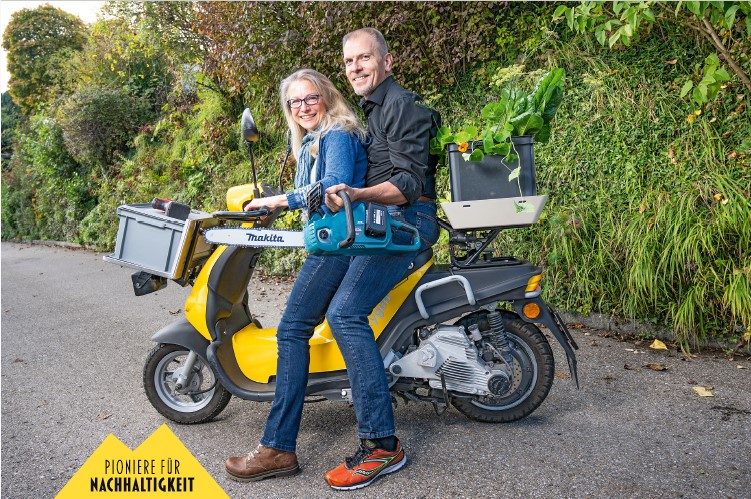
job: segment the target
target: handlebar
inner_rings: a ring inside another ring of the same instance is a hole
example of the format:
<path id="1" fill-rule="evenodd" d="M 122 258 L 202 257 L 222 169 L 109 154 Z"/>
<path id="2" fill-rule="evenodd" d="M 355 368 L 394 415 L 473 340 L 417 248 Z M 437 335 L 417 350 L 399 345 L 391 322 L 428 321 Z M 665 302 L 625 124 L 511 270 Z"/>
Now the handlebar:
<path id="1" fill-rule="evenodd" d="M 266 208 L 261 208 L 257 210 L 233 212 L 235 211 L 221 211 L 213 212 L 212 216 L 219 219 L 238 221 L 249 222 L 255 221 L 260 218 L 267 216 L 272 212 Z"/>

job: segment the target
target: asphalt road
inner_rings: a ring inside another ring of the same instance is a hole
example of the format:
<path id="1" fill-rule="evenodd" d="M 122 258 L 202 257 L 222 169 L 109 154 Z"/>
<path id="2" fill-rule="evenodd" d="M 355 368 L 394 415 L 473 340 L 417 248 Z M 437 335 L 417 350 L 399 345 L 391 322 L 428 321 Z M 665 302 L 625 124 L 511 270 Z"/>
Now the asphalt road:
<path id="1" fill-rule="evenodd" d="M 529 418 L 512 424 L 495 425 L 472 422 L 453 409 L 443 418 L 436 416 L 431 406 L 412 403 L 396 408 L 398 433 L 408 453 L 409 465 L 403 470 L 351 495 L 365 497 L 751 497 L 751 361 L 707 354 L 686 361 L 675 349 L 665 352 L 605 337 L 602 332 L 580 328 L 573 331 L 581 347 L 578 353 L 582 390 L 577 390 L 567 378 L 564 355 L 557 349 L 557 379 L 546 401 Z M 129 270 L 103 262 L 101 253 L 2 242 L 2 341 L 1 345 L 2 445 L 2 498 L 53 497 L 110 432 L 133 449 L 165 421 L 148 403 L 141 385 L 142 362 L 151 347 L 150 334 L 179 317 L 187 290 L 172 283 L 166 290 L 140 298 L 132 295 Z M 223 463 L 228 454 L 245 453 L 259 438 L 269 406 L 235 399 L 214 422 L 196 426 L 168 425 L 231 497 L 324 497 L 334 495 L 322 479 L 323 472 L 356 449 L 353 412 L 345 403 L 325 402 L 306 405 L 297 449 L 303 472 L 298 476 L 243 485 L 224 476 Z M 253 281 L 251 306 L 269 326 L 277 323 L 289 285 Z M 693 386 L 713 386 L 714 397 L 698 397 Z M 668 368 L 660 373 L 642 366 L 660 362 Z"/>

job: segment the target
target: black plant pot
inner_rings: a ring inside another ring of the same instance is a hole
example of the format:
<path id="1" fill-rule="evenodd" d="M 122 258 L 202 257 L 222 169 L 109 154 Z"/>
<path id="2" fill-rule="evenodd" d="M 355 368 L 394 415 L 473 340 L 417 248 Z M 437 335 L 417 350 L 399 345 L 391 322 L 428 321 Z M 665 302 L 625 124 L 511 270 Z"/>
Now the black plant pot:
<path id="1" fill-rule="evenodd" d="M 519 136 L 512 139 L 518 160 L 508 163 L 504 162 L 501 156 L 487 155 L 479 162 L 465 161 L 456 144 L 447 145 L 452 198 L 453 202 L 462 201 L 527 196 L 534 196 L 537 192 L 536 187 L 534 157 L 534 140 L 532 136 Z M 508 180 L 509 173 L 521 164 L 519 179 Z M 472 148 L 481 146 L 482 142 L 473 142 L 467 152 L 471 152 Z"/>

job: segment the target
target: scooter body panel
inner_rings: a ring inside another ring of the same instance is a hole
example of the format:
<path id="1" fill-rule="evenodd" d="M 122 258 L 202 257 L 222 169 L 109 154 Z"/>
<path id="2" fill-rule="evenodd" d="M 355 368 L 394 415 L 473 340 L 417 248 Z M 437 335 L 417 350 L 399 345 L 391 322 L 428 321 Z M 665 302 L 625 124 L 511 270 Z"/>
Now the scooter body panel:
<path id="1" fill-rule="evenodd" d="M 430 315 L 429 319 L 424 319 L 421 315 L 415 300 L 408 301 L 391 320 L 378 344 L 383 357 L 391 350 L 397 351 L 409 338 L 417 327 L 449 321 L 481 307 L 491 305 L 494 309 L 497 302 L 524 299 L 525 288 L 529 278 L 540 273 L 541 269 L 527 262 L 520 261 L 517 265 L 471 269 L 432 268 L 418 283 L 416 287 L 453 275 L 459 275 L 467 279 L 472 289 L 476 304 L 469 304 L 465 290 L 457 281 L 425 291 L 422 296 L 426 309 Z"/>
<path id="2" fill-rule="evenodd" d="M 277 359 L 277 351 L 276 328 L 258 328 L 252 323 L 232 335 L 232 345 L 241 371 L 247 378 L 260 383 L 268 383 L 271 377 L 276 375 Z M 412 296 L 413 290 L 433 264 L 432 258 L 426 263 L 395 286 L 392 290 L 374 309 L 368 319 L 377 339 L 381 335 L 390 321 Z M 346 370 L 344 360 L 327 321 L 316 327 L 310 342 L 310 373 L 322 373 Z"/>
<path id="3" fill-rule="evenodd" d="M 209 292 L 208 281 L 211 270 L 216 262 L 222 254 L 229 248 L 225 246 L 219 246 L 209 258 L 201 271 L 197 277 L 189 295 L 186 300 L 184 306 L 186 320 L 206 339 L 211 342 L 211 337 L 206 319 L 206 306 Z"/>

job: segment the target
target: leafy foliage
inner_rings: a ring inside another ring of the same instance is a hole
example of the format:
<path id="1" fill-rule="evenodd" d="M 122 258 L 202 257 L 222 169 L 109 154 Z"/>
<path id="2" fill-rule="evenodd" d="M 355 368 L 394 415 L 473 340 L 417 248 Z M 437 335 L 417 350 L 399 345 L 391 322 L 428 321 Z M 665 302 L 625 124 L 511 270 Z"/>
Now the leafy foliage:
<path id="1" fill-rule="evenodd" d="M 486 154 L 503 156 L 507 160 L 515 160 L 511 140 L 511 136 L 533 136 L 538 143 L 547 143 L 550 137 L 551 121 L 563 99 L 564 69 L 554 68 L 541 76 L 531 91 L 527 93 L 514 84 L 508 83 L 501 90 L 499 99 L 486 104 L 479 113 L 484 122 L 483 128 L 479 129 L 473 125 L 466 126 L 453 134 L 450 127 L 441 127 L 436 137 L 431 140 L 431 154 L 444 154 L 446 144 L 454 143 L 459 146 L 459 151 L 463 153 L 465 161 L 481 161 Z M 472 152 L 466 152 L 470 147 Z"/>
<path id="2" fill-rule="evenodd" d="M 8 92 L 4 92 L 2 95 L 2 124 L 2 160 L 8 160 L 12 155 L 12 143 L 16 127 L 18 126 L 19 117 L 19 108 L 13 102 Z"/>
<path id="3" fill-rule="evenodd" d="M 49 5 L 44 5 L 35 9 L 23 9 L 13 15 L 3 35 L 3 47 L 8 53 L 9 91 L 14 101 L 21 109 L 27 115 L 45 105 L 60 92 L 63 82 L 64 69 L 73 53 L 81 49 L 86 39 L 86 29 L 80 19 L 73 15 Z"/>
<path id="4" fill-rule="evenodd" d="M 101 167 L 105 173 L 109 175 L 114 158 L 128 149 L 128 143 L 139 129 L 153 117 L 148 103 L 145 99 L 133 96 L 121 89 L 91 86 L 83 89 L 75 93 L 63 103 L 58 114 L 68 151 L 78 161 L 84 164 Z"/>
<path id="5" fill-rule="evenodd" d="M 683 1 L 676 3 L 653 0 L 649 1 L 631 2 L 614 0 L 610 9 L 602 2 L 583 1 L 576 7 L 561 5 L 556 8 L 552 19 L 565 18 L 568 28 L 578 33 L 594 32 L 599 43 L 604 46 L 606 42 L 611 49 L 621 43 L 626 46 L 638 40 L 640 26 L 654 24 L 657 18 L 662 19 L 672 13 L 676 22 L 703 35 L 715 48 L 719 54 L 711 54 L 705 61 L 702 78 L 695 85 L 692 79 L 686 80 L 680 93 L 683 98 L 694 88 L 691 98 L 700 106 L 714 99 L 723 83 L 731 79 L 726 69 L 720 67 L 721 56 L 751 94 L 751 80 L 748 75 L 748 69 L 742 67 L 743 61 L 736 62 L 736 52 L 748 62 L 747 52 L 751 38 L 751 3 L 744 1 Z"/>
<path id="6" fill-rule="evenodd" d="M 584 313 L 598 312 L 633 318 L 672 328 L 678 341 L 688 349 L 710 338 L 748 338 L 751 334 L 751 259 L 750 208 L 751 118 L 745 84 L 730 62 L 749 73 L 751 38 L 745 36 L 748 13 L 735 2 L 722 3 L 723 21 L 717 17 L 721 3 L 620 2 L 590 5 L 589 15 L 580 17 L 579 5 L 567 4 L 577 31 L 551 21 L 557 5 L 539 3 L 355 2 L 256 3 L 118 2 L 108 4 L 114 19 L 99 25 L 64 81 L 52 85 L 43 100 L 50 111 L 35 116 L 28 108 L 16 128 L 13 159 L 4 163 L 2 185 L 2 237 L 67 239 L 110 249 L 116 236 L 116 206 L 166 195 L 207 211 L 223 208 L 226 188 L 249 181 L 249 163 L 236 129 L 241 109 L 248 104 L 257 118 L 263 134 L 255 152 L 261 182 L 277 184 L 284 148 L 284 124 L 274 94 L 280 78 L 300 66 L 311 66 L 333 77 L 346 96 L 351 94 L 341 68 L 341 36 L 351 29 L 372 25 L 384 32 L 396 59 L 395 77 L 440 111 L 448 128 L 480 127 L 507 86 L 529 89 L 549 68 L 560 67 L 566 73 L 566 97 L 555 110 L 556 132 L 536 148 L 537 187 L 551 196 L 539 225 L 501 233 L 499 249 L 545 266 L 546 299 L 562 309 Z M 64 139 L 71 130 L 86 135 L 95 123 L 115 123 L 96 113 L 126 113 L 116 107 L 135 99 L 144 105 L 143 119 L 122 119 L 113 149 L 90 142 L 86 153 Z M 260 263 L 266 271 L 292 273 L 300 266 L 302 252 L 265 252 Z M 99 110 L 71 104 L 87 90 L 107 95 L 116 108 Z M 438 170 L 438 197 L 448 198 L 447 169 Z M 300 220 L 291 213 L 276 223 L 285 227 L 299 227 Z M 446 262 L 446 233 L 442 234 L 435 253 Z M 288 186 L 294 165 L 288 163 L 284 177 Z M 694 93 L 703 99 L 705 86 L 707 98 L 698 110 Z M 689 77 L 692 82 L 683 99 L 678 98 Z M 518 121 L 527 131 L 537 120 Z M 714 31 L 726 52 L 711 40 Z"/>
<path id="7" fill-rule="evenodd" d="M 155 110 L 160 110 L 166 99 L 172 83 L 165 55 L 158 44 L 152 43 L 151 36 L 144 36 L 137 27 L 132 27 L 122 20 L 113 19 L 98 21 L 92 28 L 91 34 L 84 49 L 72 65 L 73 75 L 78 87 L 82 89 L 93 85 L 102 87 L 121 88 L 131 95 L 148 99 Z"/>
<path id="8" fill-rule="evenodd" d="M 341 61 L 341 37 L 349 31 L 370 25 L 379 27 L 389 42 L 393 53 L 410 55 L 396 58 L 395 72 L 403 83 L 421 93 L 432 95 L 440 86 L 455 83 L 457 72 L 488 60 L 493 56 L 486 48 L 492 45 L 495 35 L 495 20 L 501 10 L 498 5 L 481 2 L 448 3 L 434 2 L 397 3 L 391 2 L 276 2 L 270 3 L 248 2 L 205 2 L 197 5 L 196 30 L 208 45 L 202 68 L 226 95 L 244 94 L 248 89 L 275 89 L 281 79 L 299 66 L 312 66 L 331 77 L 342 88 L 346 88 Z M 415 61 L 431 61 L 429 71 Z M 457 43 L 456 33 L 461 33 L 461 43 Z"/>
<path id="9" fill-rule="evenodd" d="M 19 239 L 35 239 L 78 240 L 78 222 L 94 205 L 96 201 L 91 192 L 86 170 L 67 153 L 60 127 L 52 118 L 42 115 L 32 117 L 28 126 L 17 128 L 16 147 L 9 171 L 3 173 L 2 234 L 4 238 Z"/>

